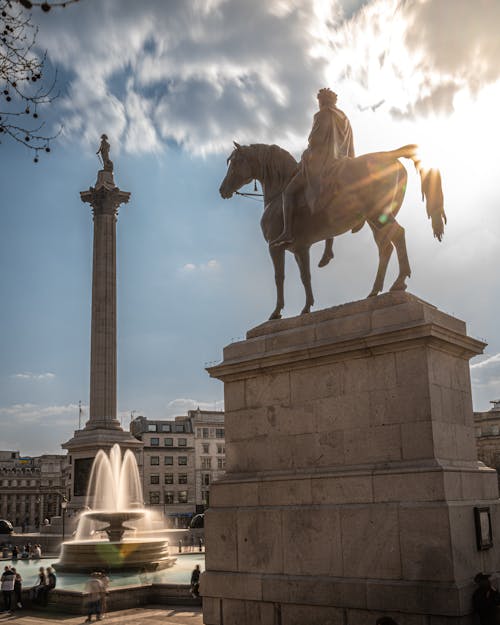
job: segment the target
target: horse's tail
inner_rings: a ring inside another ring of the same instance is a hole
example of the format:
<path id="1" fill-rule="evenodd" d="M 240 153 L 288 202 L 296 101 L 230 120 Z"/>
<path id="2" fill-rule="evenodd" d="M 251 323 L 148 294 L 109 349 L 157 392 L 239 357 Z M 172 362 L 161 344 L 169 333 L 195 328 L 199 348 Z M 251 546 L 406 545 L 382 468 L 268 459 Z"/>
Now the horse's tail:
<path id="1" fill-rule="evenodd" d="M 401 157 L 411 159 L 420 176 L 422 197 L 426 202 L 427 215 L 432 221 L 432 225 L 434 236 L 441 242 L 444 232 L 444 226 L 447 222 L 446 215 L 444 209 L 444 203 L 440 171 L 436 168 L 427 168 L 423 167 L 418 154 L 418 146 L 415 144 L 409 144 L 387 153 L 393 155 L 397 158 Z"/>

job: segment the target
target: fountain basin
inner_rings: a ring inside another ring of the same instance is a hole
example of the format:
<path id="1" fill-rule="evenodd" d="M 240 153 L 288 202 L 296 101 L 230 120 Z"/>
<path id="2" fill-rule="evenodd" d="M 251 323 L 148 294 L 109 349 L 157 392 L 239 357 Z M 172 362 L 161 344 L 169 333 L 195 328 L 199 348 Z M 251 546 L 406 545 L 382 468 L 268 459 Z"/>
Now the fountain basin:
<path id="1" fill-rule="evenodd" d="M 62 544 L 61 549 L 60 560 L 53 565 L 57 571 L 70 572 L 84 572 L 88 573 L 102 569 L 110 571 L 154 571 L 170 567 L 174 564 L 176 558 L 169 558 L 168 541 L 161 539 L 139 538 L 132 538 L 119 541 L 96 540 L 74 541 L 69 541 Z"/>
<path id="2" fill-rule="evenodd" d="M 142 519 L 145 515 L 145 510 L 137 511 L 115 511 L 97 510 L 84 513 L 85 518 L 97 521 L 106 522 L 110 524 L 100 530 L 106 532 L 110 541 L 118 542 L 122 541 L 123 536 L 126 530 L 132 530 L 136 529 L 122 524 L 126 521 Z"/>

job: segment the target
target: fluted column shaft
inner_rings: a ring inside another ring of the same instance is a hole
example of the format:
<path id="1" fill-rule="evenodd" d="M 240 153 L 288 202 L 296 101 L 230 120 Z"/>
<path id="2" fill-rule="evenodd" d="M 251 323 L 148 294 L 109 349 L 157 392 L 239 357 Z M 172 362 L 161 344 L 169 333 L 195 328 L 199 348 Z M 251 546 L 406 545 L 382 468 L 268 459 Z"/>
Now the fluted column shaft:
<path id="1" fill-rule="evenodd" d="M 85 428 L 120 428 L 117 418 L 117 323 L 116 300 L 116 226 L 119 204 L 128 201 L 130 194 L 115 187 L 111 173 L 99 172 L 96 187 L 81 193 L 82 201 L 91 203 L 94 219 L 91 342 L 90 393 L 89 419 Z"/>

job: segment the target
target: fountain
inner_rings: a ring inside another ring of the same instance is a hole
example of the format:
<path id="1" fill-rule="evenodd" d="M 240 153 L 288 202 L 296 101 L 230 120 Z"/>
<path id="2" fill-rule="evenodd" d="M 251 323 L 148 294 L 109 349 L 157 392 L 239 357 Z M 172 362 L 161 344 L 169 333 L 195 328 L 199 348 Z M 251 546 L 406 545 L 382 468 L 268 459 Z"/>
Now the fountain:
<path id="1" fill-rule="evenodd" d="M 92 466 L 86 497 L 86 508 L 80 517 L 74 539 L 63 543 L 59 562 L 54 565 L 60 571 L 69 571 L 88 572 L 102 568 L 110 570 L 155 570 L 171 566 L 176 560 L 168 557 L 168 540 L 153 528 L 152 513 L 144 508 L 141 482 L 135 456 L 130 450 L 126 450 L 123 459 L 119 445 L 115 444 L 108 455 L 102 450 L 97 453 Z"/>

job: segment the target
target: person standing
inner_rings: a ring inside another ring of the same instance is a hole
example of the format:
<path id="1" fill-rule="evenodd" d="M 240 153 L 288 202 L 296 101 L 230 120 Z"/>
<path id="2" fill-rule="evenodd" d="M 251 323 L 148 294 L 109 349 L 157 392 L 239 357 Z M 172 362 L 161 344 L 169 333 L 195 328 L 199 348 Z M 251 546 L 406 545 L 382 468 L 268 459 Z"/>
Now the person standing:
<path id="1" fill-rule="evenodd" d="M 500 604 L 500 594 L 497 589 L 492 586 L 490 576 L 487 574 L 479 573 L 473 578 L 478 587 L 475 591 L 472 598 L 474 612 L 479 616 L 480 625 L 496 625 L 498 622 L 498 607 Z"/>
<path id="2" fill-rule="evenodd" d="M 109 585 L 110 581 L 109 577 L 106 572 L 106 571 L 102 570 L 100 576 L 100 580 L 102 585 L 101 606 L 101 614 L 103 618 L 107 610 L 107 598 Z"/>
<path id="3" fill-rule="evenodd" d="M 4 571 L 0 579 L 1 588 L 3 597 L 4 611 L 10 612 L 12 608 L 12 601 L 14 592 L 15 574 L 9 566 L 5 566 Z"/>
<path id="4" fill-rule="evenodd" d="M 101 603 L 103 588 L 102 584 L 99 578 L 99 573 L 93 572 L 86 584 L 85 589 L 88 595 L 87 599 L 88 603 L 87 612 L 88 616 L 85 622 L 89 624 L 92 620 L 92 615 L 96 614 L 96 620 L 102 620 L 102 607 Z"/>
<path id="5" fill-rule="evenodd" d="M 199 583 L 201 570 L 200 572 L 200 566 L 197 564 L 192 572 L 191 579 L 191 593 L 193 598 L 199 598 Z"/>
<path id="6" fill-rule="evenodd" d="M 17 607 L 22 609 L 22 578 L 19 572 L 18 573 L 15 568 L 11 570 L 13 570 L 15 574 L 14 589 L 14 599 Z"/>
<path id="7" fill-rule="evenodd" d="M 18 545 L 14 545 L 12 549 L 12 560 L 17 560 L 19 555 L 18 549 L 17 546 Z"/>

